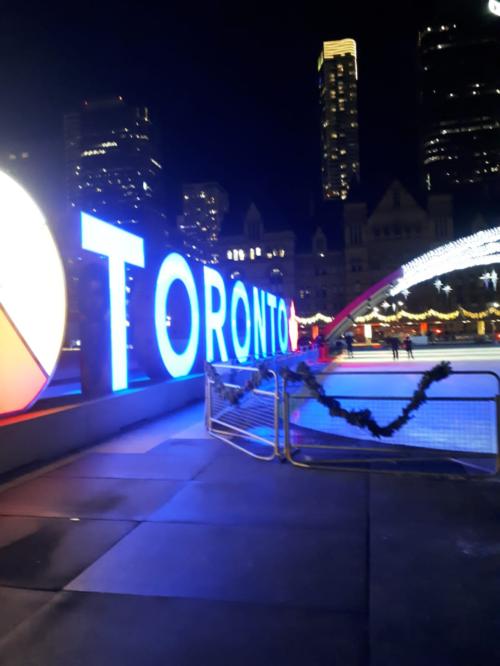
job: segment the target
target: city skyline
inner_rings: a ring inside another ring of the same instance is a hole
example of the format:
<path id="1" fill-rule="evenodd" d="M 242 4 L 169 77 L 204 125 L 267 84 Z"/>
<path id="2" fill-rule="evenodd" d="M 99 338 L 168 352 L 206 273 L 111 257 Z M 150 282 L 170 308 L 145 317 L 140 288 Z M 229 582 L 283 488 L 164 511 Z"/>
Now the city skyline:
<path id="1" fill-rule="evenodd" d="M 414 187 L 418 182 L 418 139 L 415 135 L 417 88 L 416 55 L 418 31 L 435 11 L 436 7 L 452 10 L 457 19 L 484 14 L 484 20 L 497 20 L 476 3 L 427 2 L 426 10 L 409 1 L 389 4 L 387 15 L 379 16 L 374 7 L 346 10 L 339 16 L 333 9 L 292 13 L 279 4 L 267 11 L 265 22 L 257 13 L 238 13 L 225 3 L 217 3 L 210 10 L 200 4 L 188 13 L 176 6 L 167 13 L 156 9 L 133 18 L 121 16 L 118 3 L 105 3 L 97 21 L 90 12 L 72 15 L 48 8 L 34 10 L 22 21 L 16 12 L 7 12 L 3 25 L 4 79 L 9 95 L 0 112 L 0 146 L 14 139 L 47 137 L 60 138 L 63 114 L 79 105 L 84 98 L 106 94 L 122 94 L 131 105 L 147 104 L 163 134 L 162 147 L 170 209 L 180 210 L 182 182 L 219 181 L 231 196 L 230 232 L 238 232 L 243 210 L 254 200 L 276 229 L 290 227 L 300 235 L 320 200 L 320 144 L 316 61 L 321 42 L 351 34 L 358 44 L 360 78 L 360 136 L 362 179 L 382 187 L 395 176 Z M 32 47 L 19 55 L 15 50 L 21 38 Z M 124 21 L 120 32 L 113 29 L 116 16 Z M 385 74 L 391 63 L 391 77 Z"/>

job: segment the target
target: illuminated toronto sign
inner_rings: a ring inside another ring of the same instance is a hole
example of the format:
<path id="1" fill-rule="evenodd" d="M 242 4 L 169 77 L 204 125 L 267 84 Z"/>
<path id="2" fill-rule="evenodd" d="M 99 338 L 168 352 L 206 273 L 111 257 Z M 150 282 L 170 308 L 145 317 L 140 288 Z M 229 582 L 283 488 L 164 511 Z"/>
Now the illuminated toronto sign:
<path id="1" fill-rule="evenodd" d="M 66 290 L 63 266 L 55 243 L 42 213 L 28 193 L 10 177 L 0 171 L 0 415 L 6 415 L 24 410 L 35 400 L 47 384 L 55 368 L 62 343 L 66 320 Z"/>
<path id="2" fill-rule="evenodd" d="M 252 355 L 256 359 L 289 351 L 289 331 L 294 335 L 296 323 L 290 321 L 287 305 L 284 299 L 257 287 L 248 287 L 240 280 L 226 283 L 221 273 L 211 266 L 190 265 L 184 257 L 176 252 L 170 252 L 162 259 L 153 281 L 148 284 L 154 292 L 150 314 L 154 327 L 156 345 L 164 369 L 170 376 L 176 378 L 189 375 L 200 360 L 227 362 L 232 357 L 244 364 Z M 116 391 L 128 388 L 128 372 L 127 331 L 134 323 L 127 320 L 127 271 L 132 267 L 148 270 L 143 238 L 82 212 L 82 248 L 96 254 L 107 258 L 108 268 L 109 311 L 112 389 Z M 172 335 L 172 320 L 183 329 L 181 334 Z M 148 310 L 148 297 L 141 302 L 142 309 Z M 138 335 L 138 346 L 146 346 Z M 186 305 L 180 310 L 180 301 Z"/>

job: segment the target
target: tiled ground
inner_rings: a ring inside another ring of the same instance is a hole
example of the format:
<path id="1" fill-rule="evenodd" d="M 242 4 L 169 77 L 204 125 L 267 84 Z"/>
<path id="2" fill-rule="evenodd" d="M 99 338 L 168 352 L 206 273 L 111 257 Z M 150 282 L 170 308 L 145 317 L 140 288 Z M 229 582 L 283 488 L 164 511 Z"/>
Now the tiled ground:
<path id="1" fill-rule="evenodd" d="M 195 406 L 168 418 L 140 427 L 90 450 L 6 484 L 0 491 L 0 664 L 7 666 L 142 666 L 241 665 L 442 666 L 500 663 L 500 484 L 493 481 L 453 481 L 416 477 L 303 471 L 284 464 L 259 462 L 206 437 L 202 424 L 202 406 Z"/>

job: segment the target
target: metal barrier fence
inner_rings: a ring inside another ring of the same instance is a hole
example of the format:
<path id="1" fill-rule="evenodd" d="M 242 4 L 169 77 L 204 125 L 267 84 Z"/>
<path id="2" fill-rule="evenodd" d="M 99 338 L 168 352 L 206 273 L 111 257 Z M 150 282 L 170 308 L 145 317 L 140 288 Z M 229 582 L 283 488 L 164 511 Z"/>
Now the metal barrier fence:
<path id="1" fill-rule="evenodd" d="M 350 463 L 410 461 L 465 458 L 464 464 L 475 465 L 480 458 L 496 456 L 496 470 L 500 468 L 498 448 L 500 437 L 500 378 L 496 373 L 488 371 L 454 371 L 446 381 L 434 386 L 426 400 L 405 426 L 392 437 L 375 438 L 368 431 L 350 425 L 343 419 L 330 417 L 326 408 L 316 402 L 302 385 L 296 386 L 285 381 L 283 387 L 284 415 L 284 455 L 294 466 L 309 467 L 340 465 L 344 467 Z M 325 372 L 315 373 L 316 378 L 322 383 L 326 394 L 334 397 L 348 410 L 369 409 L 379 424 L 384 425 L 396 418 L 410 399 L 416 385 L 410 386 L 410 378 L 422 376 L 423 372 L 354 371 L 350 372 Z M 463 384 L 456 381 L 461 375 L 469 376 L 478 395 L 462 396 Z M 294 427 L 300 428 L 300 437 L 294 442 Z M 336 459 L 326 458 L 326 452 L 339 454 Z M 489 387 L 477 379 L 493 379 Z M 409 394 L 400 396 L 401 383 Z M 390 383 L 396 375 L 400 381 Z M 357 380 L 363 378 L 363 387 Z"/>
<path id="2" fill-rule="evenodd" d="M 206 423 L 208 431 L 216 437 L 254 457 L 263 460 L 271 460 L 280 454 L 280 430 L 279 417 L 280 401 L 278 375 L 274 370 L 269 370 L 271 378 L 259 388 L 247 393 L 235 404 L 231 404 L 218 393 L 212 379 L 206 377 Z M 258 372 L 258 368 L 214 363 L 214 367 L 220 376 L 226 388 L 239 389 Z"/>
<path id="3" fill-rule="evenodd" d="M 425 460 L 468 458 L 465 464 L 474 467 L 478 460 L 496 458 L 496 470 L 500 471 L 499 443 L 500 439 L 500 377 L 494 372 L 454 371 L 446 381 L 433 386 L 425 402 L 406 425 L 391 438 L 375 438 L 367 431 L 350 425 L 343 419 L 331 417 L 325 407 L 319 404 L 302 384 L 281 380 L 278 366 L 270 372 L 270 378 L 258 388 L 248 392 L 234 405 L 218 394 L 212 379 L 206 379 L 206 423 L 210 433 L 251 456 L 268 461 L 278 457 L 300 467 L 341 467 L 348 470 L 350 462 L 356 464 L 410 460 L 414 463 Z M 322 383 L 326 394 L 333 396 L 347 409 L 370 409 L 378 424 L 385 425 L 398 415 L 410 399 L 421 372 L 358 371 L 346 372 L 315 372 L 316 378 Z M 239 389 L 259 370 L 255 367 L 221 364 L 214 364 L 215 368 L 226 387 Z M 464 382 L 458 379 L 467 375 L 474 397 L 463 395 Z M 282 365 L 291 365 L 291 359 L 284 358 Z"/>

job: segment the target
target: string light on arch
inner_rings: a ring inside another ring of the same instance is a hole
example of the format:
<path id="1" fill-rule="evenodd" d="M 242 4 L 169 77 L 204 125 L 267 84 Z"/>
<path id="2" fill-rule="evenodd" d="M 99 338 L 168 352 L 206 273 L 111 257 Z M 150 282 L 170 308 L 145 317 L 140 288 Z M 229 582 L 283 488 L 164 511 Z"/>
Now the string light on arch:
<path id="1" fill-rule="evenodd" d="M 440 293 L 443 282 L 435 280 L 441 275 L 478 266 L 485 267 L 500 263 L 500 225 L 445 244 L 426 253 L 403 265 L 373 284 L 347 304 L 335 317 L 331 324 L 325 327 L 324 334 L 328 340 L 343 333 L 350 326 L 352 321 L 366 312 L 366 308 L 397 295 L 419 284 L 432 280 Z"/>
<path id="2" fill-rule="evenodd" d="M 437 248 L 418 257 L 401 267 L 402 275 L 398 277 L 394 285 L 389 293 L 394 296 L 413 286 L 443 274 L 476 266 L 492 265 L 500 262 L 500 225 L 451 242 Z M 440 292 L 442 284 L 441 280 L 435 280 L 434 285 Z"/>
<path id="3" fill-rule="evenodd" d="M 480 277 L 479 279 L 483 281 L 483 284 L 486 289 L 488 287 L 491 276 L 490 273 L 485 271 Z"/>
<path id="4" fill-rule="evenodd" d="M 453 288 L 448 284 L 442 288 L 442 291 L 447 295 L 445 296 L 449 296 L 450 292 L 453 291 Z"/>
<path id="5" fill-rule="evenodd" d="M 498 280 L 498 275 L 495 270 L 496 269 L 493 269 L 490 274 L 490 277 L 493 288 L 496 292 Z"/>
<path id="6" fill-rule="evenodd" d="M 401 310 L 393 315 L 383 315 L 374 311 L 364 316 L 357 317 L 354 323 L 359 324 L 368 323 L 375 320 L 385 323 L 397 322 L 404 318 L 413 321 L 424 321 L 429 318 L 434 318 L 445 321 L 451 321 L 463 316 L 468 319 L 479 320 L 487 318 L 489 316 L 495 316 L 500 317 L 500 310 L 497 306 L 492 306 L 487 309 L 482 311 L 476 312 L 469 311 L 461 307 L 456 310 L 447 313 L 438 311 L 431 308 L 426 311 L 418 313 L 412 313 L 405 310 Z"/>
<path id="7" fill-rule="evenodd" d="M 483 281 L 484 288 L 488 288 L 491 282 L 492 287 L 496 291 L 498 280 L 498 275 L 494 268 L 490 273 L 486 271 L 481 275 L 479 279 Z"/>
<path id="8" fill-rule="evenodd" d="M 319 322 L 325 323 L 329 323 L 333 321 L 333 317 L 328 316 L 319 312 L 314 315 L 310 317 L 303 317 L 295 316 L 295 320 L 296 320 L 298 324 L 305 326 L 313 325 Z"/>

